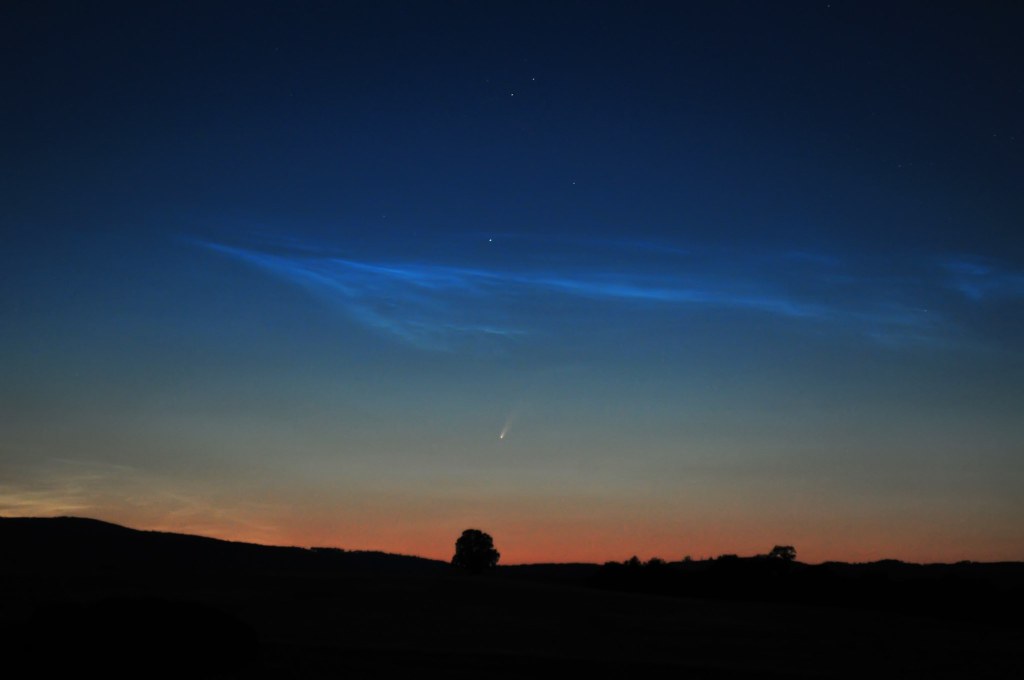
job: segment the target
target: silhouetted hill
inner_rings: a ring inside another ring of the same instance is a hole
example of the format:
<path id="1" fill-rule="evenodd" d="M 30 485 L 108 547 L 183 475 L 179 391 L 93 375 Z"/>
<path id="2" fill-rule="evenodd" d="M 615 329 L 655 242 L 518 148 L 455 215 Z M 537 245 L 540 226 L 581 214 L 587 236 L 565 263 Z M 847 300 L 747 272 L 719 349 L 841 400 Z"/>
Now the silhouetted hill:
<path id="1" fill-rule="evenodd" d="M 375 551 L 348 551 L 339 549 L 282 547 L 228 541 L 191 535 L 151 531 L 141 531 L 93 519 L 70 517 L 52 518 L 0 518 L 0 544 L 4 551 L 0 572 L 66 572 L 70 567 L 79 573 L 129 571 L 134 572 L 168 571 L 183 575 L 216 572 L 288 571 L 296 572 L 428 574 L 451 569 L 447 563 L 418 557 L 391 554 Z"/>
<path id="2" fill-rule="evenodd" d="M 815 565 L 769 558 L 765 556 L 741 557 L 730 555 L 715 559 L 680 562 L 612 562 L 601 565 L 575 564 L 545 564 L 505 567 L 502 576 L 558 584 L 573 584 L 600 589 L 694 598 L 756 602 L 774 602 L 898 612 L 954 620 L 981 620 L 1007 627 L 1024 627 L 1024 563 L 999 563 L 913 564 L 892 560 L 855 564 L 832 562 Z"/>
<path id="3" fill-rule="evenodd" d="M 263 546 L 169 533 L 138 531 L 94 520 L 62 519 L 0 519 L 0 634 L 8 670 L 21 667 L 26 677 L 69 677 L 98 673 L 103 677 L 273 678 L 395 677 L 438 673 L 447 679 L 541 677 L 579 673 L 601 676 L 651 673 L 695 678 L 892 677 L 1022 677 L 1020 622 L 987 618 L 970 609 L 953 618 L 907 605 L 872 609 L 855 600 L 868 594 L 921 593 L 940 604 L 952 602 L 947 576 L 998 574 L 980 600 L 1007 609 L 1022 565 L 904 565 L 900 563 L 806 565 L 739 558 L 668 564 L 561 564 L 513 566 L 474 577 L 440 562 L 387 554 Z"/>

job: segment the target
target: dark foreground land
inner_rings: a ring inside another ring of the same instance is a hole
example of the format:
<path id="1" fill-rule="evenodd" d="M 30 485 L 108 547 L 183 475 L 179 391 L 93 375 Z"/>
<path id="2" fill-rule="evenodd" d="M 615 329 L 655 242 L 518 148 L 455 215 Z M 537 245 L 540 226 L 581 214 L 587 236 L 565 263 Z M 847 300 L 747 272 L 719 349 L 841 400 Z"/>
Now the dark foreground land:
<path id="1" fill-rule="evenodd" d="M 754 558 L 651 565 L 541 565 L 499 568 L 495 573 L 472 576 L 435 561 L 376 553 L 267 547 L 129 529 L 88 519 L 0 519 L 0 645 L 7 670 L 26 663 L 29 670 L 7 677 L 77 677 L 90 670 L 108 677 L 382 677 L 439 672 L 447 678 L 561 677 L 571 672 L 632 677 L 636 672 L 687 678 L 902 677 L 1024 677 L 1024 564 L 905 565 L 897 562 L 812 566 Z"/>

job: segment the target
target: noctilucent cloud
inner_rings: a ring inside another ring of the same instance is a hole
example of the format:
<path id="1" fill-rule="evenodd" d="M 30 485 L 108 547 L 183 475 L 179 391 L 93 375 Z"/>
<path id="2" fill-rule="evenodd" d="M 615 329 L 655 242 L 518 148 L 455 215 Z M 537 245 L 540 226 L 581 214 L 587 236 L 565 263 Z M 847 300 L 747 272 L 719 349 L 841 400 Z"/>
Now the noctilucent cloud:
<path id="1" fill-rule="evenodd" d="M 956 318 L 958 305 L 998 300 L 1007 304 L 1024 297 L 1024 275 L 968 258 L 918 258 L 891 264 L 899 274 L 872 273 L 872 262 L 844 261 L 842 257 L 802 252 L 752 253 L 741 250 L 696 248 L 691 250 L 649 243 L 566 241 L 487 237 L 487 247 L 500 252 L 474 255 L 463 265 L 432 261 L 363 261 L 346 258 L 343 250 L 296 243 L 247 248 L 205 241 L 198 244 L 253 266 L 305 290 L 363 325 L 423 349 L 456 350 L 470 337 L 480 344 L 490 335 L 494 349 L 502 347 L 501 338 L 529 342 L 529 336 L 540 333 L 551 342 L 559 321 L 547 309 L 552 303 L 570 309 L 588 301 L 602 319 L 617 312 L 635 311 L 638 319 L 677 318 L 706 309 L 786 318 L 822 330 L 832 326 L 877 342 L 954 344 L 975 336 L 968 320 Z M 457 252 L 471 237 L 448 237 L 448 252 Z"/>
<path id="2" fill-rule="evenodd" d="M 765 553 L 775 544 L 795 545 L 801 560 L 1024 560 L 1024 277 L 1023 8 L 831 3 L 353 3 L 289 6 L 270 3 L 4 6 L 0 22 L 10 54 L 2 136 L 0 288 L 0 515 L 86 515 L 135 526 L 270 543 L 378 549 L 447 559 L 465 527 L 486 529 L 508 563 Z"/>

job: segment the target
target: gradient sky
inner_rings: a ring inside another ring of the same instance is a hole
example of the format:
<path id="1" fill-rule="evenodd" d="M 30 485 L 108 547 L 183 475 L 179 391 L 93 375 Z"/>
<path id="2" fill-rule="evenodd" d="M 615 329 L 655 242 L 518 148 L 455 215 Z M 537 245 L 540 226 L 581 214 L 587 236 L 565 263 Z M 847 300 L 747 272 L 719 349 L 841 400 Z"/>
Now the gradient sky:
<path id="1" fill-rule="evenodd" d="M 504 563 L 765 553 L 776 543 L 793 544 L 804 561 L 892 558 L 920 561 L 1024 559 L 1024 8 L 1016 3 L 832 2 L 305 2 L 85 3 L 5 2 L 0 12 L 4 59 L 0 108 L 0 515 L 83 515 L 131 525 L 260 542 L 376 549 L 448 559 L 463 528 L 491 532 Z"/>

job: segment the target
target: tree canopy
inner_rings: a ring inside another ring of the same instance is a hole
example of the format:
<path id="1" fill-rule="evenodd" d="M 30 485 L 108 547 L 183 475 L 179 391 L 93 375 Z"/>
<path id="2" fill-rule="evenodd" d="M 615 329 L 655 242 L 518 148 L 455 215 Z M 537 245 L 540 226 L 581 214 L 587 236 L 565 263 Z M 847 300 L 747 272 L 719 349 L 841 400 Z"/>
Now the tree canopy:
<path id="1" fill-rule="evenodd" d="M 500 553 L 494 548 L 492 536 L 477 529 L 466 529 L 456 542 L 454 555 L 452 559 L 452 565 L 466 569 L 473 573 L 478 573 L 495 567 L 500 557 Z"/>
<path id="2" fill-rule="evenodd" d="M 771 558 L 780 559 L 786 561 L 793 561 L 796 557 L 796 549 L 792 546 L 775 545 L 768 556 Z"/>

